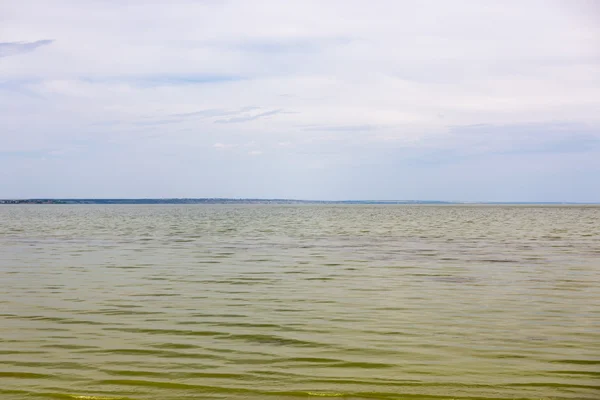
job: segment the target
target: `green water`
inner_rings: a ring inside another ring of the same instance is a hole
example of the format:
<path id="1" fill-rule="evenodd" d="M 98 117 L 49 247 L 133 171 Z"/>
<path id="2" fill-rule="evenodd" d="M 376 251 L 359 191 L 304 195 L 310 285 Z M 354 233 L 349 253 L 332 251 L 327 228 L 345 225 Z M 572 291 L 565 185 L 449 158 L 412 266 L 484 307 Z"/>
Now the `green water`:
<path id="1" fill-rule="evenodd" d="M 599 207 L 440 206 L 0 206 L 0 399 L 120 399 L 159 400 L 192 399 L 292 399 L 330 397 L 349 399 L 600 399 L 600 211 Z"/>

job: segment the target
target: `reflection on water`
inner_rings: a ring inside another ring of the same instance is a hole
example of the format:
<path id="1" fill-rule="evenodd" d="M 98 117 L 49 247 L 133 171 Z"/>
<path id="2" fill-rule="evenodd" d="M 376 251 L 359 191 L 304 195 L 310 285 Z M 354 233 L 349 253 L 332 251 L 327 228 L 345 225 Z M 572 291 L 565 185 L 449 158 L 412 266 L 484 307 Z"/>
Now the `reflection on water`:
<path id="1" fill-rule="evenodd" d="M 1 399 L 290 399 L 320 397 L 358 399 L 600 399 L 600 207 L 423 206 L 76 206 L 0 206 L 0 393 Z"/>

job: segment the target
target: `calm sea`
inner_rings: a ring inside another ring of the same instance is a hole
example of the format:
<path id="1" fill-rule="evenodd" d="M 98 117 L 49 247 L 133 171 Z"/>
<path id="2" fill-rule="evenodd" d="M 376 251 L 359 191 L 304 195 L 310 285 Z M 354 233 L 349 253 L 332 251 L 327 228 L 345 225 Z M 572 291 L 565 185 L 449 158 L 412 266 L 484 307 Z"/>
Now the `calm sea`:
<path id="1" fill-rule="evenodd" d="M 305 399 L 323 397 L 350 399 L 579 399 L 600 400 L 600 207 L 569 206 L 204 206 L 9 206 L 0 206 L 0 399 L 123 399 L 142 400 L 208 399 Z"/>

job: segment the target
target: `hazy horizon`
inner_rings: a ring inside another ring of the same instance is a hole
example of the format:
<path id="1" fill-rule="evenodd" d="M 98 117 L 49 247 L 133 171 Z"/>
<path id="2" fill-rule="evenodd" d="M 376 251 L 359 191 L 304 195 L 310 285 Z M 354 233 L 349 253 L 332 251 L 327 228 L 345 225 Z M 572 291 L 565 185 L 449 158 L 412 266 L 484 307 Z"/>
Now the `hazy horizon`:
<path id="1" fill-rule="evenodd" d="M 152 201 L 206 200 L 217 201 L 276 201 L 291 202 L 314 203 L 349 203 L 353 202 L 362 203 L 388 203 L 401 205 L 404 203 L 428 204 L 427 203 L 437 204 L 463 204 L 467 205 L 488 204 L 494 205 L 511 204 L 553 204 L 558 205 L 562 204 L 573 205 L 598 205 L 600 202 L 553 201 L 534 201 L 510 200 L 506 201 L 486 200 L 468 200 L 454 199 L 450 200 L 436 199 L 380 199 L 372 198 L 350 199 L 345 198 L 335 199 L 302 198 L 248 197 L 192 197 L 188 196 L 178 197 L 138 197 L 134 198 L 114 197 L 92 197 L 80 196 L 78 197 L 48 197 L 14 198 L 0 198 L 0 201 L 39 201 L 44 200 L 59 201 Z M 184 205 L 186 203 L 171 203 Z M 200 203 L 189 203 L 192 204 L 202 204 Z"/>
<path id="2" fill-rule="evenodd" d="M 60 0 L 49 3 L 28 0 L 0 3 L 0 198 L 184 198 L 389 199 L 429 199 L 446 201 L 543 202 L 600 203 L 600 9 L 597 3 L 582 0 L 518 1 L 330 1 L 239 1 L 107 2 Z"/>

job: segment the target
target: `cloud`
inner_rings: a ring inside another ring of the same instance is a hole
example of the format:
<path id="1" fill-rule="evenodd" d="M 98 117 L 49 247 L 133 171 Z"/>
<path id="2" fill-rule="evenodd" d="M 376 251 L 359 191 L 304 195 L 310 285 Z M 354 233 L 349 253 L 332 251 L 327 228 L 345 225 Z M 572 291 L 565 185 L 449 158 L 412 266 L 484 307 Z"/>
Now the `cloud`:
<path id="1" fill-rule="evenodd" d="M 40 47 L 49 45 L 53 43 L 53 40 L 40 40 L 32 42 L 0 42 L 0 57 L 6 57 L 16 55 L 33 51 Z"/>
<path id="2" fill-rule="evenodd" d="M 231 43 L 225 45 L 237 50 L 248 52 L 254 52 L 272 54 L 283 53 L 287 54 L 301 52 L 299 53 L 315 52 L 324 50 L 328 48 L 351 43 L 353 39 L 350 37 L 297 37 L 293 38 L 280 38 L 258 39 L 243 40 Z"/>
<path id="3" fill-rule="evenodd" d="M 380 0 L 374 7 L 361 1 L 245 1 L 97 2 L 19 0 L 3 13 L 0 75 L 0 151 L 11 152 L 10 163 L 0 160 L 0 169 L 14 171 L 10 180 L 0 180 L 0 196 L 35 194 L 42 197 L 57 193 L 87 196 L 114 189 L 113 196 L 178 195 L 290 197 L 441 198 L 446 195 L 461 198 L 560 196 L 559 186 L 572 198 L 600 199 L 600 188 L 595 183 L 600 172 L 600 27 L 591 9 L 572 1 L 484 2 L 473 0 L 446 2 Z M 49 156 L 42 167 L 36 155 L 73 147 L 81 148 L 63 157 Z M 263 151 L 262 157 L 250 158 L 251 151 Z M 109 159 L 115 170 L 103 168 Z M 582 182 L 575 188 L 566 186 L 572 182 Z M 564 183 L 547 177 L 561 176 Z M 47 51 L 33 51 L 52 44 Z"/>
<path id="4" fill-rule="evenodd" d="M 213 144 L 215 145 L 212 146 L 217 149 L 228 149 L 233 148 L 238 146 L 231 144 L 229 144 L 219 143 L 221 142 Z"/>
<path id="5" fill-rule="evenodd" d="M 83 82 L 105 84 L 125 84 L 141 88 L 148 88 L 170 86 L 206 85 L 233 82 L 244 80 L 246 77 L 239 75 L 213 74 L 199 74 L 188 73 L 184 74 L 137 74 L 115 75 L 108 75 L 97 77 L 86 77 L 80 78 Z"/>
<path id="6" fill-rule="evenodd" d="M 461 149 L 463 153 L 480 154 L 515 154 L 556 153 L 589 152 L 600 148 L 600 129 L 591 127 L 584 124 L 568 122 L 555 122 L 551 123 L 509 124 L 496 125 L 482 124 L 450 127 L 448 142 L 453 141 L 452 148 Z"/>
<path id="7" fill-rule="evenodd" d="M 142 126 L 148 126 L 167 125 L 180 122 L 182 121 L 179 119 L 165 119 L 163 120 L 159 120 L 139 121 L 134 123 L 135 125 Z"/>
<path id="8" fill-rule="evenodd" d="M 219 117 L 233 115 L 238 115 L 238 114 L 259 109 L 260 107 L 249 106 L 234 110 L 212 109 L 201 110 L 192 112 L 173 114 L 171 115 L 178 117 L 183 117 L 187 118 L 192 117 L 206 118 L 215 117 Z"/>
<path id="9" fill-rule="evenodd" d="M 373 125 L 339 125 L 335 126 L 327 125 L 309 125 L 303 127 L 304 130 L 311 131 L 336 132 L 354 132 L 371 131 L 381 128 Z"/>
<path id="10" fill-rule="evenodd" d="M 256 114 L 252 114 L 239 116 L 226 119 L 216 120 L 215 123 L 223 123 L 227 124 L 232 123 L 239 123 L 251 121 L 281 113 L 284 110 L 278 109 L 272 110 Z"/>

